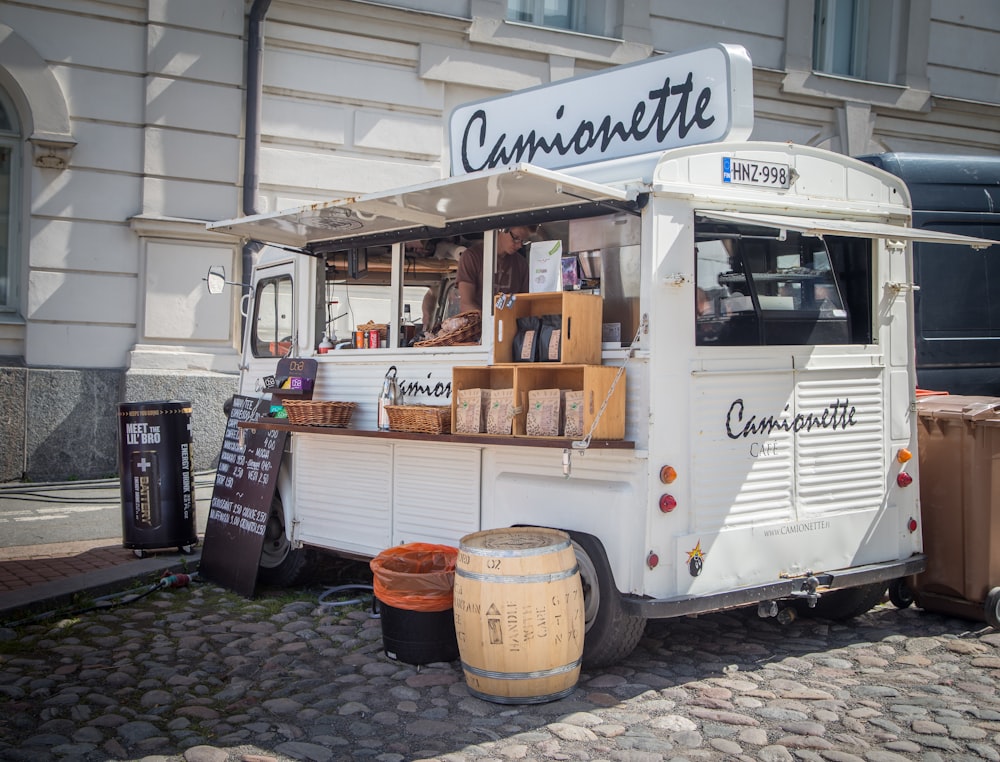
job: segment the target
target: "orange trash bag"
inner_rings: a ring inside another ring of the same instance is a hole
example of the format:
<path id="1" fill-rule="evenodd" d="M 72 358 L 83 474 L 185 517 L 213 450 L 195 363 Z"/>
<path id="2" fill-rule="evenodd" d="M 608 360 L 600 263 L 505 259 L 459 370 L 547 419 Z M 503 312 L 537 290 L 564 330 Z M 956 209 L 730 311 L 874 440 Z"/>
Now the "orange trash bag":
<path id="1" fill-rule="evenodd" d="M 458 549 L 450 546 L 424 543 L 409 543 L 384 550 L 371 560 L 369 565 L 373 573 L 373 587 L 376 598 L 383 603 L 396 608 L 413 611 L 440 612 L 453 607 L 454 572 L 457 560 Z"/>

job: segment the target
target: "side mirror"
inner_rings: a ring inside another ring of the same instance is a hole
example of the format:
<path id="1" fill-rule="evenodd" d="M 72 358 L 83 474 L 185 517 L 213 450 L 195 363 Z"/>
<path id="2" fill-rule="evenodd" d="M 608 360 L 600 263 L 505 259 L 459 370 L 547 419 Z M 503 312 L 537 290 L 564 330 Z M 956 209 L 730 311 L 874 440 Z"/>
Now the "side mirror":
<path id="1" fill-rule="evenodd" d="M 210 294 L 221 294 L 227 282 L 225 278 L 225 270 L 224 266 L 210 266 L 206 279 L 207 283 L 207 287 Z"/>

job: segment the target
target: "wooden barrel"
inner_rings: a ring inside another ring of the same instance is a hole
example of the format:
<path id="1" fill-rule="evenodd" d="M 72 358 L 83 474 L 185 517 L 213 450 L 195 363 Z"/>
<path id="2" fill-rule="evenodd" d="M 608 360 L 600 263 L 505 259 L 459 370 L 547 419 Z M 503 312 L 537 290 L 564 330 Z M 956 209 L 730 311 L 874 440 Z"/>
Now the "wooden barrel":
<path id="1" fill-rule="evenodd" d="M 460 540 L 454 586 L 454 612 L 460 659 L 471 694 L 501 704 L 541 703 L 563 698 L 575 689 L 579 676 L 584 637 L 584 601 L 579 569 L 569 536 L 558 530 L 528 527 L 482 531 L 468 535 Z"/>

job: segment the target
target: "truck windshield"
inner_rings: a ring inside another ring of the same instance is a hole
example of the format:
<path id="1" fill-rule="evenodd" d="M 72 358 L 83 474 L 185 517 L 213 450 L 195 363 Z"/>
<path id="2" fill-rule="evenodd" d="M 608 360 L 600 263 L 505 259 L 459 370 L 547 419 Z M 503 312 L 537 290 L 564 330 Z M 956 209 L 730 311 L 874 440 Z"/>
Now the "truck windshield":
<path id="1" fill-rule="evenodd" d="M 867 313 L 868 299 L 859 291 L 853 302 L 843 293 L 841 282 L 847 275 L 853 284 L 860 277 L 868 284 L 869 258 L 858 254 L 871 244 L 865 239 L 840 239 L 832 250 L 824 240 L 789 231 L 781 238 L 773 230 L 700 221 L 696 225 L 696 341 L 698 345 L 798 345 L 864 343 L 870 334 L 870 319 L 861 315 L 852 321 L 852 310 Z M 862 330 L 855 334 L 854 326 L 861 324 Z"/>

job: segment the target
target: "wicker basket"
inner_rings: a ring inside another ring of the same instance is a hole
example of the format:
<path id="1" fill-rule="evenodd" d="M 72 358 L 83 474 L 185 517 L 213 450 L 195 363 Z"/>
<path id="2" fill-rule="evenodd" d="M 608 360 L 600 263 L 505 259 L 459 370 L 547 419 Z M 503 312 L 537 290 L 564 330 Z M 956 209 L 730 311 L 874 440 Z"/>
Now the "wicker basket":
<path id="1" fill-rule="evenodd" d="M 481 314 L 477 311 L 467 311 L 455 316 L 455 318 L 464 318 L 465 325 L 452 331 L 439 333 L 437 336 L 413 343 L 415 347 L 451 346 L 468 343 L 479 343 L 481 336 Z"/>
<path id="2" fill-rule="evenodd" d="M 289 423 L 303 425 L 347 427 L 357 403 L 351 402 L 318 401 L 312 400 L 289 400 L 282 401 Z"/>
<path id="3" fill-rule="evenodd" d="M 451 421 L 451 406 L 398 405 L 400 406 L 386 406 L 390 430 L 406 432 L 414 432 L 435 434 L 450 433 Z"/>

